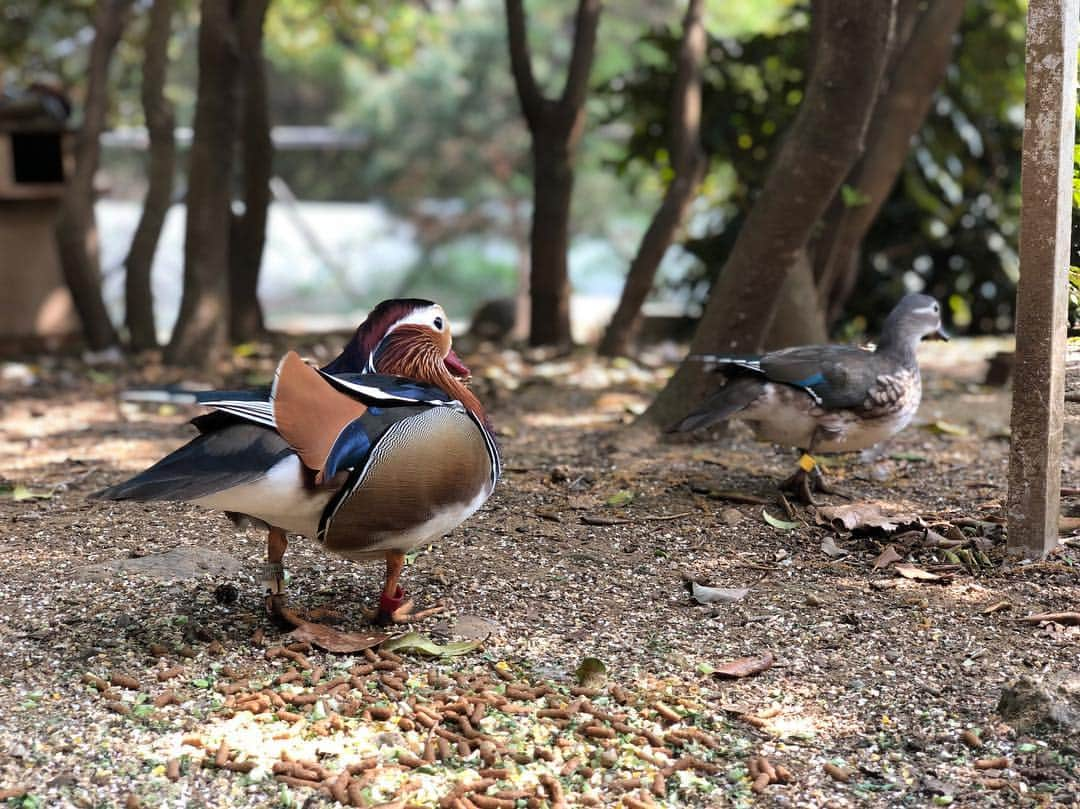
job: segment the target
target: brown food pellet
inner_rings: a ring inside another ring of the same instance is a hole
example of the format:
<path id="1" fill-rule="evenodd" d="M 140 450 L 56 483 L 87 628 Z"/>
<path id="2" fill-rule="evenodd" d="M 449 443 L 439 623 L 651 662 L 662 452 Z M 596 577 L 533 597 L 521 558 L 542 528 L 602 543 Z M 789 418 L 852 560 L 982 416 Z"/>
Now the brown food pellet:
<path id="1" fill-rule="evenodd" d="M 255 645 L 262 645 L 264 638 L 265 633 L 262 627 L 258 627 L 253 633 L 251 638 L 251 642 Z"/>
<path id="2" fill-rule="evenodd" d="M 230 756 L 230 750 L 227 741 L 222 740 L 217 750 L 215 757 L 215 765 L 220 768 L 224 767 L 229 760 Z"/>
<path id="3" fill-rule="evenodd" d="M 136 679 L 127 675 L 116 673 L 110 675 L 109 681 L 112 685 L 123 688 L 137 691 L 140 687 L 139 681 Z"/>
<path id="4" fill-rule="evenodd" d="M 414 755 L 406 753 L 402 753 L 398 757 L 397 761 L 402 765 L 411 769 L 423 766 L 425 763 L 423 759 L 419 758 Z"/>
<path id="5" fill-rule="evenodd" d="M 379 763 L 378 757 L 369 757 L 357 762 L 347 765 L 346 770 L 349 773 L 354 775 L 360 773 L 376 768 Z"/>
<path id="6" fill-rule="evenodd" d="M 111 711 L 120 715 L 127 716 L 131 714 L 131 707 L 125 703 L 118 701 L 110 701 L 106 703 L 106 708 Z"/>
<path id="7" fill-rule="evenodd" d="M 628 778 L 618 779 L 613 781 L 608 784 L 609 788 L 616 791 L 628 791 L 642 787 L 643 779 L 639 777 Z"/>
<path id="8" fill-rule="evenodd" d="M 659 797 L 664 797 L 667 792 L 667 787 L 666 780 L 663 774 L 659 772 L 655 773 L 650 787 L 653 794 Z"/>
<path id="9" fill-rule="evenodd" d="M 173 782 L 178 781 L 181 776 L 180 765 L 180 760 L 176 757 L 168 759 L 166 766 L 166 777 Z"/>
<path id="10" fill-rule="evenodd" d="M 477 771 L 481 778 L 488 779 L 502 780 L 508 778 L 510 774 L 510 770 L 503 768 L 482 768 Z"/>
<path id="11" fill-rule="evenodd" d="M 350 670 L 350 674 L 354 677 L 364 677 L 371 674 L 374 670 L 374 666 L 371 664 L 355 664 Z"/>
<path id="12" fill-rule="evenodd" d="M 771 782 L 771 780 L 768 774 L 764 772 L 760 772 L 754 780 L 751 786 L 751 791 L 755 793 L 760 793 L 764 791 Z"/>
<path id="13" fill-rule="evenodd" d="M 960 734 L 961 741 L 967 746 L 972 749 L 978 749 L 982 747 L 982 742 L 978 735 L 968 728 Z"/>
<path id="14" fill-rule="evenodd" d="M 849 781 L 851 777 L 851 771 L 843 767 L 838 766 L 830 762 L 825 764 L 823 768 L 828 775 L 836 781 L 845 783 Z"/>
<path id="15" fill-rule="evenodd" d="M 1008 780 L 997 778 L 989 778 L 978 779 L 978 782 L 987 789 L 996 790 L 1002 789 L 1008 786 Z"/>
<path id="16" fill-rule="evenodd" d="M 678 713 L 668 706 L 660 702 L 656 702 L 653 707 L 656 712 L 667 721 L 673 723 L 681 722 L 682 718 Z"/>
<path id="17" fill-rule="evenodd" d="M 275 716 L 279 719 L 286 722 L 293 723 L 301 721 L 304 719 L 303 715 L 283 709 L 281 709 L 276 712 Z"/>
<path id="18" fill-rule="evenodd" d="M 133 793 L 127 793 L 125 801 L 125 809 L 141 809 L 142 804 L 139 798 Z"/>
<path id="19" fill-rule="evenodd" d="M 759 758 L 756 756 L 751 756 L 747 764 L 748 773 L 752 779 L 756 779 L 760 773 Z"/>
<path id="20" fill-rule="evenodd" d="M 648 809 L 656 805 L 649 801 L 650 802 L 632 796 L 624 796 L 622 804 L 630 809 Z"/>
<path id="21" fill-rule="evenodd" d="M 82 675 L 82 681 L 98 690 L 100 693 L 108 690 L 109 686 L 108 682 L 97 676 L 88 672 Z"/>
<path id="22" fill-rule="evenodd" d="M 277 676 L 274 681 L 278 684 L 285 684 L 297 680 L 302 679 L 300 672 L 295 669 L 288 669 L 288 670 Z"/>
<path id="23" fill-rule="evenodd" d="M 304 779 L 284 774 L 278 774 L 274 776 L 276 780 L 287 785 L 292 786 L 303 787 L 317 789 L 321 788 L 321 781 L 315 780 Z"/>
<path id="24" fill-rule="evenodd" d="M 184 666 L 175 666 L 165 669 L 159 670 L 156 675 L 159 682 L 163 682 L 183 675 L 185 671 Z"/>
<path id="25" fill-rule="evenodd" d="M 758 760 L 760 772 L 768 776 L 770 782 L 778 780 L 778 778 L 776 770 L 766 756 L 760 756 Z"/>
<path id="26" fill-rule="evenodd" d="M 174 690 L 169 689 L 158 694 L 153 701 L 153 705 L 157 708 L 161 708 L 173 704 L 180 703 Z"/>
<path id="27" fill-rule="evenodd" d="M 370 706 L 368 711 L 373 719 L 384 721 L 389 720 L 393 713 L 391 708 L 383 706 Z"/>
<path id="28" fill-rule="evenodd" d="M 309 643 L 301 641 L 297 641 L 284 646 L 288 651 L 300 653 L 307 653 L 312 651 L 312 647 Z"/>
<path id="29" fill-rule="evenodd" d="M 379 671 L 395 671 L 401 669 L 401 664 L 390 660 L 380 660 L 371 665 L 371 669 Z"/>
<path id="30" fill-rule="evenodd" d="M 978 759 L 973 762 L 973 766 L 977 769 L 981 770 L 994 769 L 1006 769 L 1009 765 L 1009 761 L 1007 757 L 999 756 L 1001 757 Z"/>
<path id="31" fill-rule="evenodd" d="M 614 738 L 616 734 L 614 729 L 598 725 L 589 725 L 579 730 L 582 734 L 591 738 L 606 739 Z"/>
<path id="32" fill-rule="evenodd" d="M 182 745 L 194 747 L 200 749 L 205 749 L 205 743 L 203 739 L 196 735 L 189 735 L 182 738 Z"/>
<path id="33" fill-rule="evenodd" d="M 514 809 L 516 802 L 515 800 L 500 798 L 494 796 L 479 794 L 472 794 L 468 799 L 479 809 Z"/>
<path id="34" fill-rule="evenodd" d="M 348 773 L 342 773 L 327 784 L 331 797 L 335 800 L 342 804 L 348 804 L 350 800 L 348 793 L 348 786 L 350 779 Z"/>
<path id="35" fill-rule="evenodd" d="M 242 762 L 232 761 L 226 761 L 222 768 L 233 772 L 248 773 L 255 769 L 256 765 L 254 761 L 247 760 Z"/>
<path id="36" fill-rule="evenodd" d="M 372 649 L 368 648 L 363 650 L 362 649 L 362 653 L 367 660 L 372 663 L 377 663 L 380 659 L 379 657 Z"/>
<path id="37" fill-rule="evenodd" d="M 148 650 L 151 655 L 157 657 L 162 657 L 168 655 L 169 651 L 165 645 L 158 643 L 152 643 L 148 645 Z"/>
<path id="38" fill-rule="evenodd" d="M 468 757 L 472 752 L 472 748 L 468 740 L 459 737 L 457 741 L 457 747 L 459 755 L 463 758 Z"/>
<path id="39" fill-rule="evenodd" d="M 196 653 L 193 648 L 189 645 L 184 645 L 178 650 L 177 654 L 182 657 L 189 659 L 196 658 Z"/>
<path id="40" fill-rule="evenodd" d="M 217 656 L 223 655 L 225 653 L 225 649 L 222 643 L 217 640 L 213 640 L 207 645 L 206 649 L 209 654 Z"/>
<path id="41" fill-rule="evenodd" d="M 438 757 L 442 762 L 450 758 L 452 754 L 452 750 L 449 741 L 445 738 L 437 735 L 436 740 L 438 751 Z"/>

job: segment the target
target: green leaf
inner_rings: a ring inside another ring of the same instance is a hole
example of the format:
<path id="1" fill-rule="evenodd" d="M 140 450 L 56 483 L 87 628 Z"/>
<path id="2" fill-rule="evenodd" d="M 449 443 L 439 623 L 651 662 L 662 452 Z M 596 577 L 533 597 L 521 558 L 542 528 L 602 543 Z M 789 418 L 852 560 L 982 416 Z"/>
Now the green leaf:
<path id="1" fill-rule="evenodd" d="M 841 196 L 844 206 L 848 208 L 856 208 L 865 205 L 870 201 L 869 197 L 854 187 L 845 184 L 841 186 Z"/>
<path id="2" fill-rule="evenodd" d="M 397 651 L 444 658 L 464 655 L 478 648 L 486 639 L 467 641 L 451 642 L 441 645 L 436 643 L 428 637 L 416 632 L 410 632 L 383 642 L 381 648 L 390 651 Z"/>
<path id="3" fill-rule="evenodd" d="M 17 502 L 20 501 L 44 499 L 52 499 L 53 492 L 34 491 L 21 484 L 16 484 L 11 491 L 13 500 Z"/>
<path id="4" fill-rule="evenodd" d="M 768 512 L 764 507 L 762 513 L 763 519 L 770 525 L 781 530 L 792 530 L 797 528 L 801 525 L 798 522 L 785 520 L 775 517 Z"/>
<path id="5" fill-rule="evenodd" d="M 926 456 L 913 452 L 897 452 L 890 454 L 889 458 L 893 460 L 900 460 L 914 462 L 926 462 L 927 460 Z"/>
<path id="6" fill-rule="evenodd" d="M 578 684 L 584 687 L 598 687 L 603 684 L 607 677 L 607 669 L 605 664 L 597 658 L 593 657 L 585 657 L 576 669 L 575 674 Z"/>
<path id="7" fill-rule="evenodd" d="M 969 430 L 962 425 L 955 424 L 941 420 L 924 425 L 924 428 L 931 432 L 944 435 L 959 436 L 968 436 Z"/>
<path id="8" fill-rule="evenodd" d="M 191 681 L 193 686 L 200 688 L 208 688 L 210 684 L 208 680 L 203 678 L 199 678 Z"/>
<path id="9" fill-rule="evenodd" d="M 609 497 L 606 501 L 606 505 L 617 507 L 625 505 L 631 502 L 634 498 L 634 493 L 627 490 L 622 490 Z"/>

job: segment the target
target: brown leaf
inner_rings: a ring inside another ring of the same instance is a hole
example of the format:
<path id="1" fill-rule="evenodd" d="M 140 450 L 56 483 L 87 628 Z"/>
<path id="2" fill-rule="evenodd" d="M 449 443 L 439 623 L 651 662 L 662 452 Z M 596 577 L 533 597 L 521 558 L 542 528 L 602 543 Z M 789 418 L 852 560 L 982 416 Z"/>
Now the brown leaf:
<path id="1" fill-rule="evenodd" d="M 723 679 L 738 679 L 762 673 L 772 667 L 775 661 L 772 652 L 767 652 L 763 655 L 758 657 L 745 657 L 730 661 L 717 667 L 713 673 L 714 676 Z"/>
<path id="2" fill-rule="evenodd" d="M 290 634 L 295 641 L 306 642 L 330 652 L 339 653 L 351 653 L 374 647 L 389 638 L 389 634 L 383 633 L 343 632 L 321 624 L 317 624 L 305 621 L 295 621 L 296 627 Z"/>
<path id="3" fill-rule="evenodd" d="M 922 569 L 910 564 L 898 564 L 893 569 L 901 576 L 908 579 L 927 581 L 940 581 L 942 576 Z"/>
<path id="4" fill-rule="evenodd" d="M 922 525 L 922 521 L 917 515 L 910 513 L 888 513 L 880 503 L 864 502 L 839 506 L 821 507 L 816 510 L 815 519 L 818 524 L 829 525 L 835 530 L 856 531 L 879 530 L 885 533 L 892 533 L 903 525 Z"/>
<path id="5" fill-rule="evenodd" d="M 901 561 L 903 557 L 897 552 L 894 546 L 891 544 L 885 548 L 875 560 L 873 567 L 875 569 L 882 569 L 887 567 L 891 564 Z"/>

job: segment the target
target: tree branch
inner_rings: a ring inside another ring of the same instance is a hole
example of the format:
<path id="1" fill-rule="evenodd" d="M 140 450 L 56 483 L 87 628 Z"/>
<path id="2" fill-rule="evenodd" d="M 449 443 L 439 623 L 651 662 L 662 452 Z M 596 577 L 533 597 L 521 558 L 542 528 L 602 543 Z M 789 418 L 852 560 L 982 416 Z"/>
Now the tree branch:
<path id="1" fill-rule="evenodd" d="M 523 113 L 530 128 L 534 127 L 542 114 L 544 99 L 540 92 L 533 73 L 530 48 L 528 43 L 527 22 L 522 0 L 505 0 L 511 68 Z"/>
<path id="2" fill-rule="evenodd" d="M 577 111 L 584 103 L 588 89 L 588 80 L 592 69 L 599 18 L 601 10 L 601 0 L 579 0 L 575 23 L 573 46 L 564 89 L 558 104 L 566 111 Z"/>

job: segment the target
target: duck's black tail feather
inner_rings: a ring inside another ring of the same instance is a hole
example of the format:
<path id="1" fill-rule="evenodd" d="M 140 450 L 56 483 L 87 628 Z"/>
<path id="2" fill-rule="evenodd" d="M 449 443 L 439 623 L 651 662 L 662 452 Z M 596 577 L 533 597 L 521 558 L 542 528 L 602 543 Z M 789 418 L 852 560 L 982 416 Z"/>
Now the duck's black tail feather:
<path id="1" fill-rule="evenodd" d="M 131 479 L 89 495 L 90 499 L 148 501 L 190 501 L 259 479 L 274 465 L 292 452 L 286 442 L 274 430 L 250 423 L 237 423 L 216 431 L 200 435 Z"/>
<path id="2" fill-rule="evenodd" d="M 745 408 L 763 392 L 765 381 L 760 375 L 732 377 L 726 384 L 712 395 L 696 410 L 666 430 L 666 432 L 689 432 L 700 428 L 707 427 L 729 418 Z"/>

